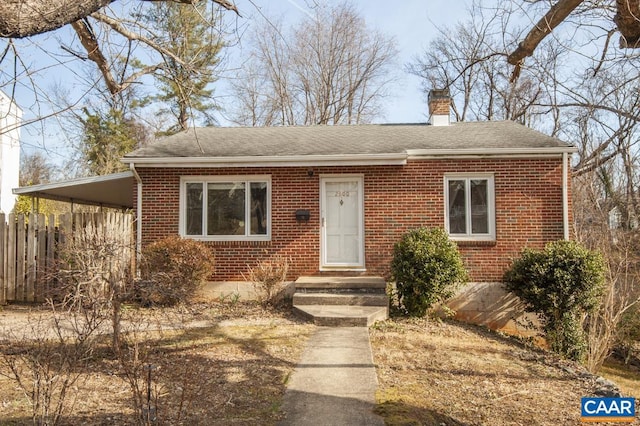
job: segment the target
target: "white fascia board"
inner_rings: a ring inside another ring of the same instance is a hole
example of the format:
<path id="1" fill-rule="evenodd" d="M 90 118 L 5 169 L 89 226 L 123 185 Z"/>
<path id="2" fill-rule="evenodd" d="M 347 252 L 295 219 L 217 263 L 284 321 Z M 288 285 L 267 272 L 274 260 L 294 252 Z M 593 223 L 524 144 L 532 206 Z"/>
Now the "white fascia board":
<path id="1" fill-rule="evenodd" d="M 12 192 L 17 195 L 22 194 L 28 194 L 36 192 L 73 186 L 102 182 L 107 182 L 113 180 L 117 180 L 134 176 L 131 171 L 122 172 L 106 175 L 74 179 L 58 182 L 42 184 L 17 188 L 12 189 Z"/>
<path id="2" fill-rule="evenodd" d="M 169 157 L 123 158 L 122 161 L 129 164 L 133 163 L 137 167 L 197 168 L 219 168 L 242 167 L 294 167 L 317 166 L 358 166 L 381 165 L 405 165 L 407 161 L 407 154 L 392 154 L 337 155 L 286 156 L 270 157 L 252 157 L 248 156 L 236 157 Z"/>
<path id="3" fill-rule="evenodd" d="M 496 157 L 512 158 L 551 157 L 560 156 L 565 153 L 569 154 L 577 152 L 577 148 L 572 146 L 565 147 L 531 148 L 503 148 L 451 149 L 407 150 L 407 155 L 409 160 L 426 159 L 449 158 L 473 158 Z"/>

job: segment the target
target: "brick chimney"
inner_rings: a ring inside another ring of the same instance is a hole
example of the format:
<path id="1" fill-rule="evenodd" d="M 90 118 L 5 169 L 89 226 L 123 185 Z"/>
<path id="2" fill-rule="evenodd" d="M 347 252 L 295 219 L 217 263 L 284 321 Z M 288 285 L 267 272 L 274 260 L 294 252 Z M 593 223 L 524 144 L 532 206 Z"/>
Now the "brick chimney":
<path id="1" fill-rule="evenodd" d="M 428 98 L 429 116 L 430 117 L 429 121 L 432 126 L 448 126 L 450 123 L 450 111 L 451 101 L 449 91 L 448 89 L 442 89 L 440 90 L 434 89 L 429 92 Z"/>

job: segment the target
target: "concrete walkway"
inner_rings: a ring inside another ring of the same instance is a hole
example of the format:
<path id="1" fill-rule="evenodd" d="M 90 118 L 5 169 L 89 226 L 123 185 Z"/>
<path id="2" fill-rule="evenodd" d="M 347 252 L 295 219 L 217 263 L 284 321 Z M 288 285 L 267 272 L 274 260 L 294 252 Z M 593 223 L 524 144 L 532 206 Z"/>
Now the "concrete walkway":
<path id="1" fill-rule="evenodd" d="M 384 420 L 373 413 L 377 381 L 367 327 L 320 327 L 309 340 L 300 362 L 289 380 L 282 407 L 286 417 L 279 424 L 280 426 L 329 425 L 333 426 L 344 425 L 384 425 Z"/>

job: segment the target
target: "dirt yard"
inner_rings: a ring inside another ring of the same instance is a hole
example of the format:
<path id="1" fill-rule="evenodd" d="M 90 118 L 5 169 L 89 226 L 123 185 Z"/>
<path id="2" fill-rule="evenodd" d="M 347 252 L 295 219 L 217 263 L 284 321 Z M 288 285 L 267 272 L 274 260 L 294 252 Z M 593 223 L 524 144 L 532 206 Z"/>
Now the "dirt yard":
<path id="1" fill-rule="evenodd" d="M 265 310 L 251 303 L 219 303 L 172 310 L 125 309 L 127 352 L 116 357 L 111 350 L 109 335 L 99 339 L 94 350 L 71 368 L 63 368 L 53 356 L 50 362 L 55 378 L 70 377 L 75 380 L 68 386 L 61 425 L 135 425 L 134 407 L 145 406 L 149 390 L 150 402 L 158 420 L 155 424 L 174 425 L 274 425 L 281 418 L 280 405 L 287 381 L 314 326 L 302 322 L 287 310 Z M 371 329 L 371 339 L 379 381 L 377 410 L 389 425 L 579 425 L 580 398 L 594 392 L 594 378 L 576 366 L 484 329 L 455 323 L 396 319 L 379 324 Z M 42 332 L 48 314 L 19 307 L 5 307 L 0 309 L 0 425 L 32 425 L 32 409 L 27 394 L 33 390 L 34 368 L 26 354 L 35 352 L 41 357 L 50 353 L 35 334 Z M 19 386 L 9 367 L 12 362 L 24 382 Z"/>

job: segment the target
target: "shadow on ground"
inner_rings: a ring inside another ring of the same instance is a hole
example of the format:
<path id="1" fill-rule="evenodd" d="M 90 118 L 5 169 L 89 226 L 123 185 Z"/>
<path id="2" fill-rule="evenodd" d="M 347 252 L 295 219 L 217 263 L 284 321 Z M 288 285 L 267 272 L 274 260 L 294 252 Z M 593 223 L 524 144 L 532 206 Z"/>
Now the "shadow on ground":
<path id="1" fill-rule="evenodd" d="M 450 417 L 443 413 L 425 408 L 412 406 L 398 401 L 379 403 L 374 411 L 384 419 L 385 425 L 390 426 L 440 426 L 444 425 L 449 426 L 466 426 L 467 424 Z"/>
<path id="2" fill-rule="evenodd" d="M 315 393 L 299 391 L 286 391 L 282 408 L 283 419 L 276 424 L 280 426 L 335 426 L 339 425 L 370 426 L 384 426 L 384 420 L 375 413 L 376 404 L 356 398 L 343 396 L 325 395 Z M 345 388 L 348 388 L 348 383 L 344 383 Z"/>

